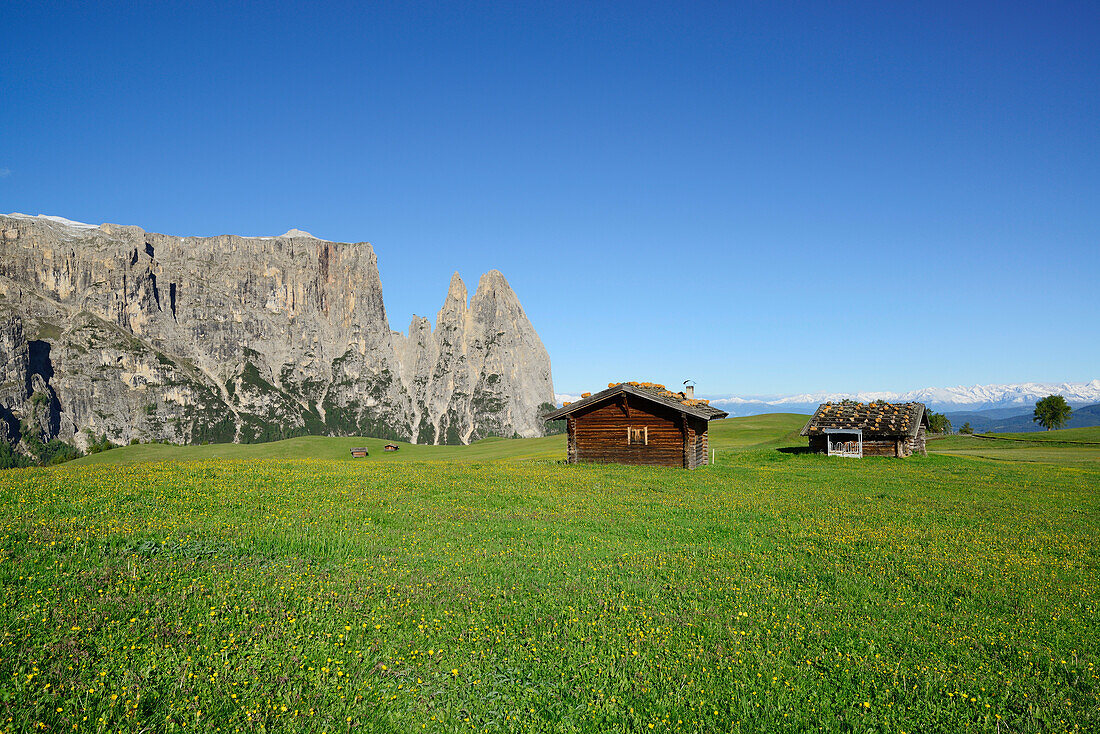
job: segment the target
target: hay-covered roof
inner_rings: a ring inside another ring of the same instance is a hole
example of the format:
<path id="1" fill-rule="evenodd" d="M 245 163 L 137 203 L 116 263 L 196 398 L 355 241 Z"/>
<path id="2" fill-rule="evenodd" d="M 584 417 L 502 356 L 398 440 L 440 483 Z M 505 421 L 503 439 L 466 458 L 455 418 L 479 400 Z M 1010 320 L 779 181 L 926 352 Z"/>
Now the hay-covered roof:
<path id="1" fill-rule="evenodd" d="M 826 430 L 849 429 L 861 429 L 865 435 L 900 436 L 915 436 L 921 424 L 929 426 L 925 405 L 919 402 L 903 403 L 889 403 L 882 401 L 863 403 L 852 401 L 844 401 L 836 403 L 823 403 L 801 430 L 801 436 L 820 435 Z"/>
<path id="2" fill-rule="evenodd" d="M 610 383 L 607 389 L 595 394 L 585 394 L 581 400 L 570 403 L 544 416 L 544 420 L 557 420 L 593 404 L 621 394 L 632 395 L 673 409 L 686 414 L 706 420 L 725 418 L 729 413 L 710 406 L 707 401 L 689 398 L 683 393 L 677 393 L 667 390 L 663 385 L 643 382 Z"/>

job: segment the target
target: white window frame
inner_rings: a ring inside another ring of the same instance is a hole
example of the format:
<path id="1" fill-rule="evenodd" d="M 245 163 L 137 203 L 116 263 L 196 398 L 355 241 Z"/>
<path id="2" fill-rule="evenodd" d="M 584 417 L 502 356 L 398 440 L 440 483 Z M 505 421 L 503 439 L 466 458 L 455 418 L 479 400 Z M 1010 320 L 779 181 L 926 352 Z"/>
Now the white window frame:
<path id="1" fill-rule="evenodd" d="M 648 426 L 644 426 L 639 428 L 637 427 L 628 426 L 626 436 L 627 440 L 627 444 L 632 446 L 639 445 L 648 446 Z M 640 443 L 636 443 L 632 441 L 632 431 L 639 430 L 642 432 L 643 441 Z"/>

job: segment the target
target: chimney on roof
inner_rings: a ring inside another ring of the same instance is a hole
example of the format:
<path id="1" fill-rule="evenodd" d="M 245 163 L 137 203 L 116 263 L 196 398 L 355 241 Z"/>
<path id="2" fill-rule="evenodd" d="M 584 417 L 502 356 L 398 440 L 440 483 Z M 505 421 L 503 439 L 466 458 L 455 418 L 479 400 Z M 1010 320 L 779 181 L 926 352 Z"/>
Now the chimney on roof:
<path id="1" fill-rule="evenodd" d="M 694 399 L 694 382 L 691 380 L 685 380 L 683 384 L 684 388 L 683 392 L 686 399 Z"/>

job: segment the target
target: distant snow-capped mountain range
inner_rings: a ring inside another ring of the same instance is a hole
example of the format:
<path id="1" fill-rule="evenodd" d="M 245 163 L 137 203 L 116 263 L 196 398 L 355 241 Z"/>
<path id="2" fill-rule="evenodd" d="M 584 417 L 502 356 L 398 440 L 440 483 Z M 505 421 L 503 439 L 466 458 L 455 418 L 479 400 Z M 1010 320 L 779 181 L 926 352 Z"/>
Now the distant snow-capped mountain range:
<path id="1" fill-rule="evenodd" d="M 822 392 L 777 396 L 725 396 L 705 395 L 713 405 L 729 412 L 731 416 L 743 416 L 771 412 L 811 413 L 820 403 L 848 399 L 866 402 L 883 399 L 892 402 L 922 402 L 935 411 L 976 411 L 1005 408 L 1030 408 L 1037 400 L 1050 395 L 1062 395 L 1072 406 L 1100 403 L 1100 378 L 1084 383 L 1043 383 L 1033 382 L 1005 385 L 981 385 L 938 388 L 932 387 L 906 392 L 879 391 L 850 393 L 836 392 Z M 576 400 L 578 396 L 560 394 L 556 396 L 559 403 Z"/>

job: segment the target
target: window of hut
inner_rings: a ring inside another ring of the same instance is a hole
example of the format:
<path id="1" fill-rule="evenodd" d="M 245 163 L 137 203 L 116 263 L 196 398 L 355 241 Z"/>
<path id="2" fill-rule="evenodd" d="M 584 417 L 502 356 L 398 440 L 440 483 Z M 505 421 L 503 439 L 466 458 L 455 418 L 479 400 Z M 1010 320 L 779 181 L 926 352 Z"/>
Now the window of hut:
<path id="1" fill-rule="evenodd" d="M 633 445 L 648 445 L 648 427 L 642 427 L 638 428 L 632 427 L 627 428 L 628 437 L 628 444 Z"/>

